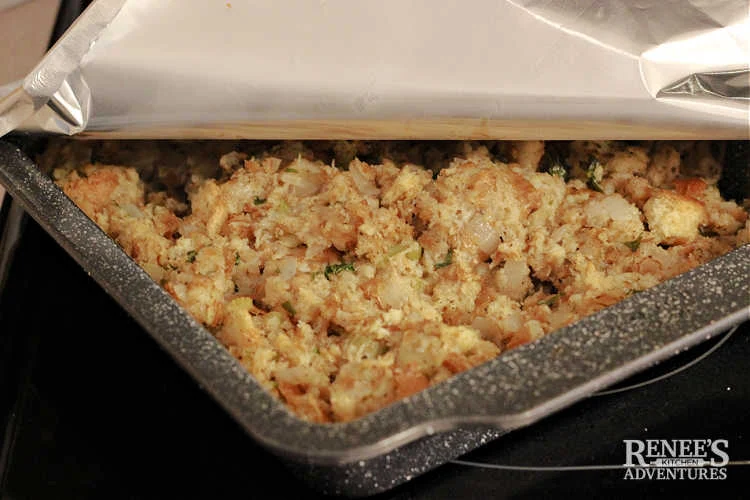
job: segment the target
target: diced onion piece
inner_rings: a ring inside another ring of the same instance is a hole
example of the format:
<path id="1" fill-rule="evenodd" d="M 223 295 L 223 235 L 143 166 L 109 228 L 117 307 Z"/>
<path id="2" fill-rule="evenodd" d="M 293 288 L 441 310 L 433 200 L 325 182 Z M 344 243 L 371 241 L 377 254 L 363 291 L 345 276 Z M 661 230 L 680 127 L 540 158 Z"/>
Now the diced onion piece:
<path id="1" fill-rule="evenodd" d="M 279 267 L 280 277 L 284 280 L 288 280 L 292 278 L 296 273 L 297 262 L 295 258 L 291 257 L 283 258 L 279 263 Z"/>
<path id="2" fill-rule="evenodd" d="M 465 228 L 472 242 L 477 245 L 481 252 L 488 256 L 496 250 L 499 243 L 499 234 L 491 225 L 487 220 L 480 216 L 475 216 L 466 224 Z"/>
<path id="3" fill-rule="evenodd" d="M 316 175 L 305 171 L 297 171 L 282 174 L 283 181 L 294 186 L 295 195 L 302 197 L 312 196 L 318 192 L 320 188 L 320 185 Z"/>
<path id="4" fill-rule="evenodd" d="M 350 170 L 351 176 L 358 190 L 365 196 L 378 196 L 379 190 L 370 179 L 368 179 L 362 169 L 362 165 L 358 162 L 352 162 L 350 165 Z"/>
<path id="5" fill-rule="evenodd" d="M 475 317 L 471 325 L 475 329 L 485 338 L 490 339 L 500 338 L 502 332 L 498 324 L 490 319 L 482 316 L 477 316 L 479 317 Z"/>

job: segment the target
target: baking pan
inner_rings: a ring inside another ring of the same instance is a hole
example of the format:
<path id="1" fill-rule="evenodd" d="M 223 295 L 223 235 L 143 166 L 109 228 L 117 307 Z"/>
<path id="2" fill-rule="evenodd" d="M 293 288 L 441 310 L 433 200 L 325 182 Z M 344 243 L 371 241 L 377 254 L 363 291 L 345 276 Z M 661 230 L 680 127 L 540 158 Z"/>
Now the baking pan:
<path id="1" fill-rule="evenodd" d="M 230 413 L 249 434 L 269 450 L 287 460 L 291 468 L 314 487 L 327 493 L 361 496 L 389 489 L 507 432 L 532 423 L 634 373 L 682 351 L 750 317 L 750 245 L 746 245 L 692 271 L 629 298 L 539 340 L 510 351 L 493 360 L 360 419 L 339 424 L 311 424 L 292 415 L 283 404 L 267 393 L 209 332 L 202 327 L 67 198 L 18 146 L 0 141 L 0 182 L 97 282 L 124 307 L 185 370 Z"/>

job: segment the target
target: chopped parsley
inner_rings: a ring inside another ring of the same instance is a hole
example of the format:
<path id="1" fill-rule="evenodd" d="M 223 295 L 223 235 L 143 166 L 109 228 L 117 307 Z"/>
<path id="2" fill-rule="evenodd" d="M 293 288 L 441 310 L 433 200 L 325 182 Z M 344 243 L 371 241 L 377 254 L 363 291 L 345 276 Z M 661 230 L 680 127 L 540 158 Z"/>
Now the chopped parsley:
<path id="1" fill-rule="evenodd" d="M 570 168 L 557 152 L 546 152 L 541 161 L 542 169 L 549 174 L 561 178 L 564 182 L 568 176 L 568 172 Z"/>
<path id="2" fill-rule="evenodd" d="M 324 274 L 327 280 L 330 280 L 330 276 L 339 274 L 344 271 L 356 272 L 353 262 L 349 263 L 342 262 L 338 264 L 330 264 L 325 267 Z"/>
<path id="3" fill-rule="evenodd" d="M 240 263 L 240 256 L 238 252 L 235 252 L 234 265 L 234 266 L 238 266 Z"/>
<path id="4" fill-rule="evenodd" d="M 633 252 L 637 251 L 641 243 L 642 239 L 642 235 L 637 238 L 637 239 L 632 241 L 624 242 L 625 247 L 626 246 Z"/>
<path id="5" fill-rule="evenodd" d="M 296 311 L 292 305 L 289 301 L 284 301 L 286 302 L 282 303 L 282 307 L 292 316 L 296 315 Z"/>
<path id="6" fill-rule="evenodd" d="M 256 206 L 262 205 L 262 204 L 266 203 L 267 199 L 258 197 L 256 196 L 253 201 L 253 204 Z"/>
<path id="7" fill-rule="evenodd" d="M 567 173 L 566 169 L 560 164 L 555 164 L 551 166 L 547 172 L 549 174 L 560 178 L 564 180 L 566 179 Z"/>
<path id="8" fill-rule="evenodd" d="M 291 167 L 289 167 L 285 169 L 285 172 L 292 173 L 298 173 L 298 170 L 295 169 Z"/>
<path id="9" fill-rule="evenodd" d="M 434 269 L 437 270 L 448 266 L 452 264 L 453 262 L 453 257 L 454 251 L 452 247 L 451 249 L 449 249 L 443 261 L 439 262 L 435 264 Z"/>
<path id="10" fill-rule="evenodd" d="M 546 305 L 550 307 L 554 306 L 558 303 L 560 298 L 560 294 L 555 294 L 545 299 L 538 302 L 538 305 Z"/>
<path id="11" fill-rule="evenodd" d="M 599 192 L 603 192 L 601 185 L 604 173 L 604 168 L 602 164 L 596 159 L 592 158 L 586 170 L 587 183 L 590 188 L 595 191 Z"/>
<path id="12" fill-rule="evenodd" d="M 187 252 L 187 257 L 186 261 L 189 263 L 191 263 L 195 262 L 197 254 L 197 251 L 195 250 L 191 250 Z"/>

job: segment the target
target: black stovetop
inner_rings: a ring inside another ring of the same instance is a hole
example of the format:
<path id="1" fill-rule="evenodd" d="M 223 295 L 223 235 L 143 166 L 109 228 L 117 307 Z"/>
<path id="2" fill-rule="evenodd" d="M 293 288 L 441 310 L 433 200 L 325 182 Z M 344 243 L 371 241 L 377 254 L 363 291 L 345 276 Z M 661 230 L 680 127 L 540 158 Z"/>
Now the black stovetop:
<path id="1" fill-rule="evenodd" d="M 131 498 L 260 498 L 315 497 L 315 493 L 288 472 L 283 463 L 255 444 L 132 319 L 83 272 L 35 223 L 28 221 L 0 300 L 0 422 L 4 431 L 0 456 L 0 497 L 4 499 Z M 543 467 L 622 464 L 625 460 L 623 439 L 728 438 L 731 461 L 750 460 L 750 383 L 745 373 L 750 354 L 749 323 L 723 341 L 714 339 L 653 369 L 629 382 L 640 382 L 678 368 L 710 350 L 709 356 L 678 374 L 639 388 L 590 398 L 529 428 L 511 433 L 461 459 L 478 463 Z M 741 465 L 727 467 L 728 481 L 625 481 L 623 469 L 549 470 L 493 469 L 450 463 L 379 497 L 405 499 L 450 498 L 526 498 L 613 494 L 679 494 L 683 496 L 730 493 L 747 477 L 750 467 Z"/>

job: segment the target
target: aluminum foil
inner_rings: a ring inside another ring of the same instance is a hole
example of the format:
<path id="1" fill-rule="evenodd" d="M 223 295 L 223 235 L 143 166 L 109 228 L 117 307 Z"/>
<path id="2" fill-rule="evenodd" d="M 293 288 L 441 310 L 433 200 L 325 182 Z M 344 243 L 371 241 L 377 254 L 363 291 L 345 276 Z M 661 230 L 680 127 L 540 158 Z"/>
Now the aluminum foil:
<path id="1" fill-rule="evenodd" d="M 377 2 L 342 0 L 248 0 L 231 2 L 208 0 L 96 0 L 26 79 L 0 100 L 0 135 L 15 129 L 109 137 L 397 138 L 749 138 L 750 95 L 750 10 L 746 0 L 479 0 L 470 3 L 446 0 L 384 0 Z"/>

